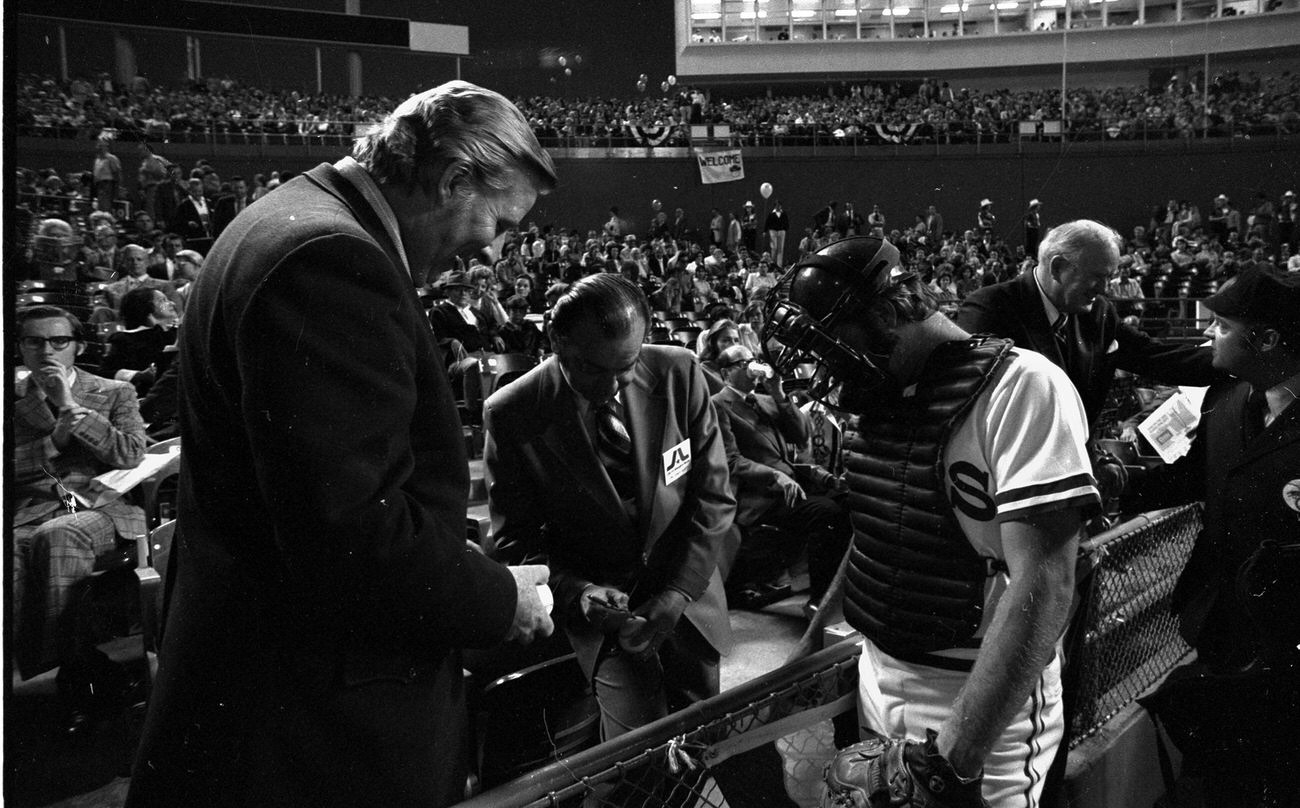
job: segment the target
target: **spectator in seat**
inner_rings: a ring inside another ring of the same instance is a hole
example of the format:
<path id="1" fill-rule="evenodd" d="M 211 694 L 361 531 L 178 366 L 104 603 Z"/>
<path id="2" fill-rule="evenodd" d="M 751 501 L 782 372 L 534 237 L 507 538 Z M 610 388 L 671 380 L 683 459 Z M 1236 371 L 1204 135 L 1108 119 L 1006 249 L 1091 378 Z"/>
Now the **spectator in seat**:
<path id="1" fill-rule="evenodd" d="M 529 309 L 529 302 L 524 296 L 516 295 L 508 299 L 505 305 L 510 320 L 502 327 L 499 335 L 504 343 L 504 352 L 524 354 L 539 359 L 545 352 L 543 336 L 537 327 L 526 319 Z"/>
<path id="2" fill-rule="evenodd" d="M 474 286 L 465 272 L 456 270 L 442 284 L 446 298 L 437 302 L 429 311 L 429 317 L 434 333 L 444 350 L 444 364 L 454 387 L 459 391 L 467 409 L 468 425 L 477 426 L 481 424 L 483 394 L 481 369 L 479 359 L 471 354 L 477 354 L 494 346 L 480 329 L 479 318 L 472 305 L 471 294 Z"/>
<path id="3" fill-rule="evenodd" d="M 467 274 L 471 287 L 469 298 L 469 303 L 477 319 L 479 330 L 488 341 L 484 349 L 500 352 L 501 347 L 497 338 L 497 334 L 508 318 L 498 295 L 500 284 L 494 269 L 482 264 L 476 264 L 472 261 Z"/>
<path id="4" fill-rule="evenodd" d="M 120 253 L 118 245 L 117 234 L 111 225 L 104 224 L 94 227 L 92 244 L 82 249 L 83 263 L 83 274 L 88 280 L 99 281 L 112 281 L 115 275 Z"/>
<path id="5" fill-rule="evenodd" d="M 697 354 L 712 394 L 721 390 L 725 384 L 719 362 L 719 358 L 723 351 L 741 342 L 739 326 L 731 319 L 723 317 L 716 320 L 705 330 L 701 332 L 697 340 Z"/>
<path id="6" fill-rule="evenodd" d="M 17 318 L 22 362 L 29 374 L 15 385 L 11 411 L 13 420 L 13 475 L 9 490 L 14 542 L 14 658 L 24 679 L 58 666 L 57 686 L 64 713 L 62 729 L 69 733 L 85 733 L 96 715 L 118 707 L 129 683 L 125 671 L 96 648 L 66 613 L 77 587 L 94 569 L 98 560 L 145 531 L 144 513 L 121 497 L 94 509 L 75 499 L 86 492 L 92 477 L 113 469 L 133 468 L 142 461 L 146 436 L 132 385 L 100 378 L 73 365 L 86 344 L 82 324 L 74 315 L 54 306 L 34 306 L 19 311 Z"/>
<path id="7" fill-rule="evenodd" d="M 119 320 L 123 327 L 109 336 L 106 352 L 100 368 L 100 375 L 118 381 L 127 381 L 134 384 L 138 395 L 143 396 L 160 373 L 168 367 L 175 350 L 177 314 L 175 305 L 160 289 L 136 288 L 126 293 L 119 307 Z"/>
<path id="8" fill-rule="evenodd" d="M 170 282 L 150 276 L 148 272 L 148 252 L 141 245 L 131 244 L 122 248 L 122 266 L 125 273 L 123 278 L 108 285 L 106 292 L 109 304 L 116 309 L 120 308 L 121 302 L 127 292 L 137 288 L 159 289 L 175 303 L 177 301 L 175 289 Z"/>
<path id="9" fill-rule="evenodd" d="M 792 542 L 784 547 L 757 547 L 747 537 L 731 570 L 727 587 L 729 604 L 741 608 L 760 608 L 789 594 L 790 586 L 770 581 L 772 574 L 782 575 L 807 548 L 810 589 L 805 611 L 811 614 L 822 599 L 847 548 L 852 534 L 846 510 L 829 494 L 839 489 L 839 482 L 821 466 L 795 465 L 795 455 L 811 439 L 811 419 L 786 397 L 781 379 L 766 366 L 754 362 L 754 352 L 742 345 L 734 345 L 723 350 L 718 361 L 726 387 L 712 396 L 727 452 L 732 485 L 737 501 L 736 523 L 744 529 L 763 524 L 779 527 Z M 776 563 L 761 570 L 763 556 L 771 557 Z"/>

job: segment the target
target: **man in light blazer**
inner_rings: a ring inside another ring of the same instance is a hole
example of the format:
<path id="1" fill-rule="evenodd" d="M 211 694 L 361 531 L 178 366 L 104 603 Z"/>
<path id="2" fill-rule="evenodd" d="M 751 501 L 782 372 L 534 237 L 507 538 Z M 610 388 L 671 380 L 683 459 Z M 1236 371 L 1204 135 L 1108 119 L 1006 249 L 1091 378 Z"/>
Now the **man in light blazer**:
<path id="1" fill-rule="evenodd" d="M 730 647 L 730 630 L 718 562 L 721 546 L 731 529 L 735 505 L 728 483 L 726 456 L 703 373 L 691 353 L 676 347 L 643 344 L 650 315 L 643 292 L 621 275 L 601 274 L 581 279 L 555 304 L 551 326 L 556 356 L 490 397 L 485 408 L 485 461 L 497 554 L 510 562 L 544 558 L 550 567 L 557 622 L 564 627 L 600 702 L 604 737 L 614 737 L 719 691 L 718 660 Z"/>
<path id="2" fill-rule="evenodd" d="M 62 730 L 74 735 L 89 729 L 94 713 L 113 708 L 127 681 L 125 671 L 80 635 L 67 614 L 77 590 L 95 569 L 116 556 L 117 566 L 124 566 L 118 549 L 129 548 L 146 527 L 142 509 L 122 497 L 93 508 L 75 497 L 96 500 L 91 485 L 94 476 L 111 470 L 135 468 L 144 456 L 146 434 L 132 385 L 104 379 L 74 367 L 85 346 L 84 328 L 77 318 L 62 308 L 40 304 L 17 311 L 19 350 L 29 375 L 17 382 L 11 402 L 13 471 L 8 490 L 14 546 L 15 662 L 24 679 L 59 665 L 58 691 L 64 710 Z"/>

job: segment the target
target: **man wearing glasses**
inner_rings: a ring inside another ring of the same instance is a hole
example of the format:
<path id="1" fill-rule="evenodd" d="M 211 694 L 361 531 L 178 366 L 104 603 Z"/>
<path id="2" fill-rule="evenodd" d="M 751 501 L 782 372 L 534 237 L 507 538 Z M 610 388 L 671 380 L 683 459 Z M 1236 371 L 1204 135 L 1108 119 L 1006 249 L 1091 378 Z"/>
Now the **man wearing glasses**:
<path id="1" fill-rule="evenodd" d="M 15 659 L 24 679 L 58 666 L 58 691 L 67 712 L 64 729 L 70 733 L 85 732 L 96 714 L 113 709 L 129 683 L 124 670 L 74 632 L 64 613 L 72 599 L 75 585 L 90 575 L 99 560 L 146 530 L 142 509 L 119 498 L 92 510 L 81 498 L 93 477 L 109 470 L 137 467 L 145 452 L 145 432 L 132 384 L 104 379 L 73 367 L 77 356 L 85 349 L 81 322 L 67 311 L 53 306 L 33 306 L 18 312 L 20 352 L 29 375 L 16 384 L 13 408 L 13 484 L 11 489 L 15 551 Z"/>

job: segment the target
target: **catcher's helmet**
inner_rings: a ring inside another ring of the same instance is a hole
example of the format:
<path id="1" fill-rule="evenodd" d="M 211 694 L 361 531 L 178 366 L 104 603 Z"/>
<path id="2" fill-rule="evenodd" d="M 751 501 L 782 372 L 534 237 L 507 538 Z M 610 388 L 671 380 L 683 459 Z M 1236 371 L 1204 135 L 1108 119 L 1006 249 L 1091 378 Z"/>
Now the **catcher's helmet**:
<path id="1" fill-rule="evenodd" d="M 769 355 L 772 365 L 783 378 L 791 378 L 794 386 L 806 387 L 809 395 L 832 407 L 856 411 L 867 396 L 893 390 L 895 382 L 886 371 L 888 351 L 862 351 L 835 337 L 834 329 L 849 317 L 857 315 L 891 283 L 891 271 L 899 265 L 899 252 L 890 242 L 871 235 L 841 239 L 796 263 L 783 277 L 768 299 L 763 337 L 765 345 L 774 340 L 782 346 L 775 356 Z"/>

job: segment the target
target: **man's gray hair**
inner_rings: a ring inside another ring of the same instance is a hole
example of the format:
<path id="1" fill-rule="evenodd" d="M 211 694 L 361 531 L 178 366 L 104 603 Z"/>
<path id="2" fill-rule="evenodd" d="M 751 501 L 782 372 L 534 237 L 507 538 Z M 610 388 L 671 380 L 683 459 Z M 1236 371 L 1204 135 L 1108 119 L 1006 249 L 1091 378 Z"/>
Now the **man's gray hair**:
<path id="1" fill-rule="evenodd" d="M 1108 245 L 1114 248 L 1117 255 L 1122 252 L 1123 240 L 1119 233 L 1112 228 L 1094 220 L 1082 219 L 1062 224 L 1049 230 L 1039 245 L 1037 259 L 1039 266 L 1046 266 L 1054 255 L 1062 255 L 1073 263 L 1085 249 Z"/>
<path id="2" fill-rule="evenodd" d="M 528 172 L 541 192 L 552 191 L 557 182 L 553 160 L 541 146 L 523 115 L 505 96 L 463 81 L 451 81 L 407 99 L 380 124 L 356 139 L 352 155 L 378 183 L 412 188 L 416 186 L 431 194 L 447 167 L 461 164 L 475 183 L 502 190 L 509 185 L 508 173 L 513 167 Z"/>

